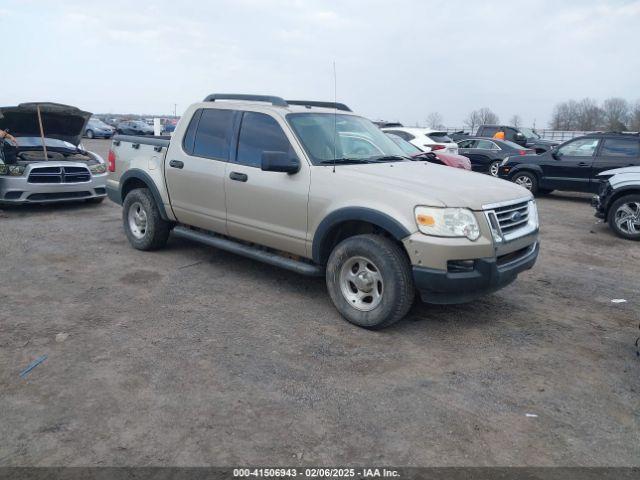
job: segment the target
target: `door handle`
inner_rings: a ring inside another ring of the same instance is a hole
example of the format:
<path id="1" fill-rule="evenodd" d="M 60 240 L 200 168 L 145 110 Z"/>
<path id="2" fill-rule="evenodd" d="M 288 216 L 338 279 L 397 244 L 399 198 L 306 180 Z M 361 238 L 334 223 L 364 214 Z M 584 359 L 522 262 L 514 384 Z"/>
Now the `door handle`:
<path id="1" fill-rule="evenodd" d="M 182 169 L 184 166 L 184 162 L 176 160 L 171 160 L 169 163 L 170 166 L 174 168 Z"/>
<path id="2" fill-rule="evenodd" d="M 231 172 L 229 176 L 231 180 L 239 181 L 242 182 L 246 182 L 248 179 L 248 175 L 247 175 L 243 173 L 235 172 Z"/>
<path id="3" fill-rule="evenodd" d="M 584 167 L 589 166 L 589 164 L 585 162 L 579 162 L 578 165 L 580 167 Z"/>

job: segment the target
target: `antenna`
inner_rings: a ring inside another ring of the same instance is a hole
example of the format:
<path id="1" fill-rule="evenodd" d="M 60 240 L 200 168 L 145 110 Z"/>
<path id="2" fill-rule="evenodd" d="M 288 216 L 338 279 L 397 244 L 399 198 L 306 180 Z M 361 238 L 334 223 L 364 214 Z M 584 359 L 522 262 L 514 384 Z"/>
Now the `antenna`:
<path id="1" fill-rule="evenodd" d="M 337 108 L 334 104 L 334 149 L 333 156 L 334 154 L 333 165 L 333 173 L 335 173 L 336 162 L 337 148 Z M 336 63 L 334 59 L 333 63 L 334 85 L 334 103 L 337 104 L 337 84 Z"/>

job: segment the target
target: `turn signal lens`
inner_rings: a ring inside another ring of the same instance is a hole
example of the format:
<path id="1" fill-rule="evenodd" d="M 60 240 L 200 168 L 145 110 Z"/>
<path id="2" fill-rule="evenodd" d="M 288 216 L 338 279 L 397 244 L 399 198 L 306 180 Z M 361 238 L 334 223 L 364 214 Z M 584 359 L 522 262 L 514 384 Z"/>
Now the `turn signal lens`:
<path id="1" fill-rule="evenodd" d="M 435 225 L 435 219 L 433 216 L 429 215 L 421 214 L 417 214 L 416 218 L 417 220 L 418 225 L 430 227 Z"/>

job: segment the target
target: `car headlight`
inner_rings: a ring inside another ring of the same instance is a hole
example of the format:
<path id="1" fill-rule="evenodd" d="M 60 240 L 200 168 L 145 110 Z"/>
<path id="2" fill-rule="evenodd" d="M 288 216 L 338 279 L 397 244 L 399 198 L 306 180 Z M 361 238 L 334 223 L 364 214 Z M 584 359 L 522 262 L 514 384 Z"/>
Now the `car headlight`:
<path id="1" fill-rule="evenodd" d="M 25 166 L 18 165 L 14 165 L 0 164 L 0 175 L 19 176 L 23 175 L 25 170 Z"/>
<path id="2" fill-rule="evenodd" d="M 444 237 L 465 237 L 473 241 L 477 240 L 480 235 L 480 230 L 475 215 L 471 210 L 464 208 L 445 208 L 419 206 L 415 208 L 415 218 L 419 231 L 428 235 Z"/>
<path id="3" fill-rule="evenodd" d="M 539 221 L 536 201 L 532 198 L 529 202 L 528 217 L 528 225 L 536 229 L 539 227 Z"/>
<path id="4" fill-rule="evenodd" d="M 91 165 L 89 168 L 91 173 L 94 174 L 102 174 L 106 172 L 107 168 L 106 164 L 104 163 L 98 163 L 100 164 Z"/>

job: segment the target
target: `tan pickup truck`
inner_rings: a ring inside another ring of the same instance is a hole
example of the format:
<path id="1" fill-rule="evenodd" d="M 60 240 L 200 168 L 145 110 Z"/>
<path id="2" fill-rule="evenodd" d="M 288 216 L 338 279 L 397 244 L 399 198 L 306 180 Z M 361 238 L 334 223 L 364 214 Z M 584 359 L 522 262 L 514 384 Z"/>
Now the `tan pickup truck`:
<path id="1" fill-rule="evenodd" d="M 460 304 L 509 285 L 521 272 L 534 266 L 539 251 L 536 201 L 525 188 L 484 175 L 407 158 L 401 149 L 369 120 L 355 114 L 343 104 L 312 101 L 286 101 L 278 97 L 246 95 L 214 94 L 188 108 L 171 138 L 116 136 L 109 154 L 107 192 L 112 200 L 123 205 L 123 226 L 132 247 L 143 250 L 159 249 L 166 243 L 170 233 L 308 275 L 324 275 L 333 304 L 348 321 L 365 328 L 383 328 L 407 315 L 417 291 L 424 302 Z"/>

